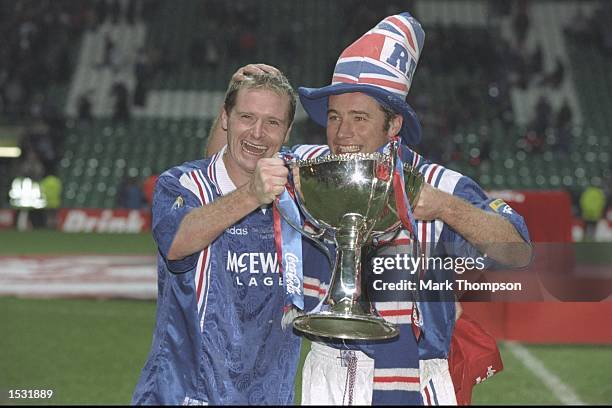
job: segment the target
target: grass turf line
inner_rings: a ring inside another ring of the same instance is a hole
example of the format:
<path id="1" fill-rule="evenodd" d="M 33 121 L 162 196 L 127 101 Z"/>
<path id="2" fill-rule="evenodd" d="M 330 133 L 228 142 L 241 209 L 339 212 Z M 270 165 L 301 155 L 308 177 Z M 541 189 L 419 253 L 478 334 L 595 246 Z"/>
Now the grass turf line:
<path id="1" fill-rule="evenodd" d="M 585 403 L 598 405 L 603 404 L 608 405 L 612 404 L 612 346 L 600 345 L 523 345 L 551 371 L 555 373 L 564 383 L 569 384 Z M 602 324 L 609 324 L 609 322 L 602 321 Z"/>

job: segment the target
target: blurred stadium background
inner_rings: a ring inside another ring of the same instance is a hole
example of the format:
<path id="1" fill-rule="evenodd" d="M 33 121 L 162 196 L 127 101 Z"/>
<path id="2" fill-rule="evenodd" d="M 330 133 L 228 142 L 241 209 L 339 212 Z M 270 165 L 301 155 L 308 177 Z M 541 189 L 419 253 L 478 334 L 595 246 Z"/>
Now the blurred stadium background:
<path id="1" fill-rule="evenodd" d="M 0 4 L 0 172 L 0 404 L 29 403 L 74 404 L 127 404 L 150 346 L 156 297 L 155 246 L 149 234 L 148 198 L 156 175 L 172 165 L 203 156 L 207 134 L 231 74 L 245 63 L 264 62 L 281 68 L 294 85 L 321 86 L 327 83 L 340 50 L 387 15 L 409 9 L 425 27 L 426 41 L 409 99 L 423 123 L 424 141 L 417 149 L 428 157 L 472 177 L 493 194 L 512 202 L 527 219 L 534 241 L 564 244 L 562 272 L 606 285 L 612 276 L 612 212 L 605 207 L 611 196 L 612 81 L 612 1 L 526 1 L 442 0 L 387 1 L 325 0 L 294 1 L 202 0 L 3 0 Z M 612 404 L 612 302 L 539 302 L 524 304 L 465 304 L 466 309 L 500 340 L 505 370 L 474 389 L 475 404 Z M 299 110 L 291 142 L 320 143 L 325 134 Z M 8 389 L 53 389 L 51 400 L 9 400 Z"/>

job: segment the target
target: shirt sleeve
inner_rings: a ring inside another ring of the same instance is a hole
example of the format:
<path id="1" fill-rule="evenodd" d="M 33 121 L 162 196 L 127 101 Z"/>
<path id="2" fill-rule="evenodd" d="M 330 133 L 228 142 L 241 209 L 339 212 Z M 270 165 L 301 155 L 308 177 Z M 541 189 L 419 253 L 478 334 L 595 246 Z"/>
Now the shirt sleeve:
<path id="1" fill-rule="evenodd" d="M 178 177 L 168 172 L 160 176 L 155 188 L 152 210 L 152 232 L 159 251 L 170 271 L 174 273 L 183 273 L 188 271 L 194 267 L 197 261 L 198 256 L 197 252 L 182 259 L 178 260 L 168 260 L 167 255 L 181 223 L 184 217 L 193 209 L 201 206 L 199 199 L 190 191 L 181 185 Z"/>
<path id="2" fill-rule="evenodd" d="M 291 147 L 290 152 L 294 154 L 299 160 L 313 159 L 327 154 L 330 152 L 328 145 L 295 145 Z"/>
<path id="3" fill-rule="evenodd" d="M 469 177 L 463 176 L 458 182 L 453 192 L 454 196 L 461 198 L 478 208 L 485 211 L 495 213 L 503 217 L 511 223 L 525 242 L 530 243 L 529 233 L 523 217 L 502 200 L 489 198 L 479 185 Z M 475 257 L 482 256 L 482 253 L 459 234 L 446 224 L 442 232 L 441 240 L 447 245 L 450 243 L 453 255 L 462 256 Z M 485 258 L 485 262 L 487 267 L 495 265 L 495 261 L 489 258 Z"/>

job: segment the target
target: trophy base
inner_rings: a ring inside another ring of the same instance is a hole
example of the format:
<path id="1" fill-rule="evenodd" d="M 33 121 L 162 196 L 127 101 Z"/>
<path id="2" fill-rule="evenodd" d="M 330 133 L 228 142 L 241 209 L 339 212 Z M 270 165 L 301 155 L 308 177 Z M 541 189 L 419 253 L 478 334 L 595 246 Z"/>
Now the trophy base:
<path id="1" fill-rule="evenodd" d="M 334 338 L 352 340 L 382 340 L 394 338 L 399 335 L 399 329 L 394 325 L 385 321 L 384 319 L 375 317 L 354 315 L 347 315 L 329 312 L 320 312 L 316 314 L 300 316 L 294 320 L 293 325 L 296 330 L 303 333 L 320 337 Z"/>

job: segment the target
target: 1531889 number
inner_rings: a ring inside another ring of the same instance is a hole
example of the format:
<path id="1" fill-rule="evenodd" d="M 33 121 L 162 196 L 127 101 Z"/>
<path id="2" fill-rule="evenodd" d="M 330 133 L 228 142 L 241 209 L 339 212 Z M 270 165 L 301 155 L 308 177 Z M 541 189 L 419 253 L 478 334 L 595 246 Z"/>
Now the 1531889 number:
<path id="1" fill-rule="evenodd" d="M 39 389 L 34 390 L 30 389 L 18 389 L 12 390 L 12 388 L 9 392 L 9 399 L 50 399 L 53 395 L 53 390 L 37 390 Z"/>

